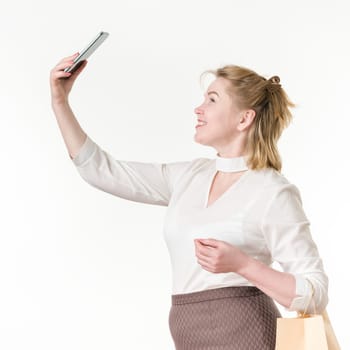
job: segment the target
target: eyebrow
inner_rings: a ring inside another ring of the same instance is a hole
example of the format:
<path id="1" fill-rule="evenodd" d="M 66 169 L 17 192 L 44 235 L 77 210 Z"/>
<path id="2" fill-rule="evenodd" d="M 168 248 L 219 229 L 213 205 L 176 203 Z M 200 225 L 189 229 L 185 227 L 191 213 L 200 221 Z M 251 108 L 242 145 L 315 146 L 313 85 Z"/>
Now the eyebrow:
<path id="1" fill-rule="evenodd" d="M 208 95 L 212 94 L 216 94 L 219 98 L 219 94 L 215 91 L 208 91 Z"/>

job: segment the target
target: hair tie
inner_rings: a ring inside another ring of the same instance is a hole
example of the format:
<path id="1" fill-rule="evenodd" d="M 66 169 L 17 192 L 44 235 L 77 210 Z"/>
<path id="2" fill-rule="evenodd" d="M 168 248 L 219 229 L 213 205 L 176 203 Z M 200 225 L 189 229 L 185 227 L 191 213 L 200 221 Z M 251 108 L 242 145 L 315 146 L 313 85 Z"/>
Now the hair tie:
<path id="1" fill-rule="evenodd" d="M 281 88 L 280 79 L 278 76 L 272 76 L 271 78 L 267 80 L 267 82 L 266 89 L 270 92 L 272 93 L 280 89 Z"/>
<path id="2" fill-rule="evenodd" d="M 280 78 L 278 76 L 274 76 L 270 78 L 269 81 L 274 84 L 279 84 L 280 82 Z"/>

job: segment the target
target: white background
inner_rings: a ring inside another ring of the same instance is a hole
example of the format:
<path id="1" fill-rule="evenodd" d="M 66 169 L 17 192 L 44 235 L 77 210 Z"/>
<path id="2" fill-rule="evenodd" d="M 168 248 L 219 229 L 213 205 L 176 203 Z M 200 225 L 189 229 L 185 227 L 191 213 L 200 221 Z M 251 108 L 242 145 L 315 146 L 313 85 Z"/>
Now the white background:
<path id="1" fill-rule="evenodd" d="M 35 349 L 66 350 L 89 349 L 174 349 L 168 326 L 171 289 L 170 261 L 162 235 L 163 218 L 167 208 L 127 201 L 94 189 L 81 179 L 69 157 L 50 105 L 49 72 L 60 59 L 81 50 L 102 29 L 111 35 L 89 60 L 88 66 L 76 82 L 70 98 L 72 107 L 82 127 L 96 143 L 119 159 L 153 162 L 168 162 L 215 156 L 215 150 L 193 142 L 196 119 L 193 109 L 203 100 L 199 77 L 204 70 L 230 63 L 246 66 L 267 77 L 279 75 L 284 88 L 296 105 L 293 124 L 282 135 L 279 145 L 283 161 L 282 173 L 300 189 L 305 209 L 329 279 L 329 303 L 327 309 L 343 349 L 350 349 L 348 325 L 345 318 L 349 311 L 349 250 L 348 246 L 349 188 L 348 164 L 349 156 L 349 70 L 350 54 L 348 37 L 350 29 L 347 1 L 207 1 L 60 1 L 32 1 L 8 1 L 0 10 L 1 60 L 0 106 L 1 190 L 0 250 L 0 348 L 4 350 Z"/>

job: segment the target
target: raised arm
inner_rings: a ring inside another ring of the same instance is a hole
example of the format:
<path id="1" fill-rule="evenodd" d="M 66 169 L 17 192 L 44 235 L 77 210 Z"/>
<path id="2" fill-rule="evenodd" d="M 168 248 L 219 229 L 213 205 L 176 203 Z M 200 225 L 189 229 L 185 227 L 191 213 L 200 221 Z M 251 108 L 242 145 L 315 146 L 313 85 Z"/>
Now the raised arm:
<path id="1" fill-rule="evenodd" d="M 121 198 L 133 201 L 157 205 L 167 206 L 169 202 L 176 182 L 186 171 L 190 169 L 191 161 L 176 162 L 168 163 L 151 163 L 116 159 L 97 144 L 88 136 L 87 137 L 77 156 L 72 159 L 72 160 L 82 178 L 89 184 L 94 187 L 108 193 Z"/>
<path id="2" fill-rule="evenodd" d="M 78 55 L 78 52 L 76 54 L 63 59 L 51 70 L 50 77 L 51 99 L 51 104 L 62 135 L 70 156 L 73 159 L 78 153 L 86 139 L 86 134 L 79 124 L 69 104 L 68 97 L 74 82 L 88 62 L 86 60 L 77 71 L 72 74 L 64 72 L 64 69 L 72 65 L 73 61 Z"/>
<path id="3" fill-rule="evenodd" d="M 133 161 L 124 161 L 115 159 L 88 137 L 79 124 L 68 102 L 68 97 L 74 82 L 86 65 L 86 60 L 74 74 L 64 72 L 65 68 L 71 65 L 78 53 L 60 61 L 52 70 L 50 76 L 51 98 L 52 107 L 55 115 L 70 157 L 83 179 L 92 186 L 96 188 L 121 198 L 139 202 L 166 206 L 169 202 L 174 184 L 176 180 L 190 163 L 190 161 L 169 163 L 145 163 Z"/>

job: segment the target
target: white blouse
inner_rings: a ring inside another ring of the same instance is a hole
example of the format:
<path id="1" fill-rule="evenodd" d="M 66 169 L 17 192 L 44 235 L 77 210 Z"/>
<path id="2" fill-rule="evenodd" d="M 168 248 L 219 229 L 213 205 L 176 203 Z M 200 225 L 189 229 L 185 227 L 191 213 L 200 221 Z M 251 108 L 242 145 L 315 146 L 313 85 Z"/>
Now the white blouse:
<path id="1" fill-rule="evenodd" d="M 328 278 L 324 271 L 323 264 L 309 229 L 310 224 L 303 210 L 299 190 L 280 173 L 270 167 L 259 171 L 249 169 L 214 202 L 207 206 L 210 187 L 217 170 L 215 159 L 199 158 L 188 161 L 165 163 L 147 163 L 134 161 L 116 160 L 87 136 L 77 156 L 72 159 L 81 177 L 93 187 L 127 200 L 156 205 L 167 206 L 163 233 L 170 255 L 173 277 L 172 294 L 186 293 L 231 286 L 252 286 L 254 285 L 237 273 L 212 273 L 203 269 L 196 260 L 194 238 L 212 238 L 225 241 L 236 246 L 250 256 L 269 266 L 275 261 L 279 263 L 284 271 L 293 274 L 296 279 L 296 296 L 289 308 L 284 308 L 289 311 L 303 311 L 308 304 L 311 291 L 311 287 L 306 278 L 311 282 L 315 290 L 314 297 L 316 311 L 323 311 L 328 302 Z M 314 312 L 314 304 L 310 304 L 307 312 Z"/>

